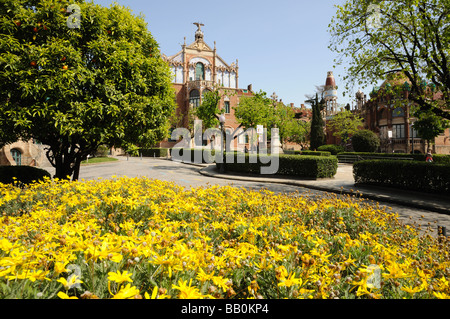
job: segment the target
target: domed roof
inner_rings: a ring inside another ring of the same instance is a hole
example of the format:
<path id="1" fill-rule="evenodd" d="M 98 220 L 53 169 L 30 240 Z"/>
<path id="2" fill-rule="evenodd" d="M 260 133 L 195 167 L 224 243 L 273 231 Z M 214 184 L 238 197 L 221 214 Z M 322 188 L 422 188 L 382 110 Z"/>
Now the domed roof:
<path id="1" fill-rule="evenodd" d="M 382 84 L 380 87 L 380 88 L 391 87 L 402 86 L 406 83 L 409 85 L 411 85 L 411 83 L 406 75 L 405 76 L 402 72 L 398 72 L 396 73 L 388 76 L 388 77 Z"/>
<path id="2" fill-rule="evenodd" d="M 332 87 L 336 87 L 336 84 L 334 76 L 332 71 L 330 71 L 327 73 L 327 77 L 325 86 L 328 87 L 328 86 Z"/>

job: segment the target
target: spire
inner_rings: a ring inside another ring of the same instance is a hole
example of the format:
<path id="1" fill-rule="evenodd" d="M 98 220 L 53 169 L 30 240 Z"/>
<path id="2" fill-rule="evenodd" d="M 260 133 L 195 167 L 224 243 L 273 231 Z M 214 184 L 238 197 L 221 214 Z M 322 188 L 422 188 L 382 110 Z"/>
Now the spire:
<path id="1" fill-rule="evenodd" d="M 204 36 L 203 32 L 200 27 L 204 26 L 204 24 L 199 22 L 194 22 L 193 24 L 197 26 L 197 29 L 195 33 L 195 40 L 193 43 L 186 47 L 188 49 L 192 49 L 196 50 L 201 51 L 205 50 L 214 52 L 215 48 L 214 50 L 209 47 L 204 41 Z"/>
<path id="2" fill-rule="evenodd" d="M 194 22 L 196 23 L 192 23 L 197 26 L 198 29 L 197 30 L 195 34 L 195 40 L 196 42 L 200 41 L 203 41 L 204 35 L 202 29 L 201 31 L 201 26 L 203 26 L 205 25 L 199 22 Z"/>
<path id="3" fill-rule="evenodd" d="M 328 71 L 330 72 L 327 72 L 326 87 L 332 89 L 330 88 L 335 88 L 336 86 L 336 84 L 334 76 L 332 71 Z"/>

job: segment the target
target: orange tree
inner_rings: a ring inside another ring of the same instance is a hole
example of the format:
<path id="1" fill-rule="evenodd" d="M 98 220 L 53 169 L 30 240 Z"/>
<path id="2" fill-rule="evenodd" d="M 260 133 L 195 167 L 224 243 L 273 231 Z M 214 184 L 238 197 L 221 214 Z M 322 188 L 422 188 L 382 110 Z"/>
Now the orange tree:
<path id="1" fill-rule="evenodd" d="M 20 138 L 26 140 L 33 138 L 48 146 L 47 157 L 56 170 L 56 177 L 78 179 L 80 162 L 104 143 L 110 147 L 127 147 L 133 144 L 148 146 L 164 138 L 168 131 L 168 119 L 174 111 L 174 95 L 171 86 L 171 75 L 168 67 L 162 59 L 157 43 L 149 31 L 143 17 L 132 15 L 128 9 L 116 4 L 108 8 L 81 0 L 74 1 L 40 0 L 31 1 L 21 0 L 2 0 L 0 7 L 0 141 L 9 142 Z"/>

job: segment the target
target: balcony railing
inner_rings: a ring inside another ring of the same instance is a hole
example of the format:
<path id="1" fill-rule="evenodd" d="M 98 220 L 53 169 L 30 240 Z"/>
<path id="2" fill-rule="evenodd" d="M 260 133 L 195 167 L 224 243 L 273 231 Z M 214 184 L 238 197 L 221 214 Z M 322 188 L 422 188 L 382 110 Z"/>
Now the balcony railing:
<path id="1" fill-rule="evenodd" d="M 395 144 L 406 144 L 408 139 L 404 138 L 392 138 L 392 143 Z M 415 139 L 410 138 L 409 141 L 412 145 L 412 141 L 415 144 L 424 144 L 425 142 L 425 141 L 419 138 L 413 138 Z"/>
<path id="2" fill-rule="evenodd" d="M 188 88 L 189 90 L 193 89 L 197 89 L 200 90 L 204 88 L 212 88 L 214 85 L 214 81 L 198 80 L 188 81 Z"/>

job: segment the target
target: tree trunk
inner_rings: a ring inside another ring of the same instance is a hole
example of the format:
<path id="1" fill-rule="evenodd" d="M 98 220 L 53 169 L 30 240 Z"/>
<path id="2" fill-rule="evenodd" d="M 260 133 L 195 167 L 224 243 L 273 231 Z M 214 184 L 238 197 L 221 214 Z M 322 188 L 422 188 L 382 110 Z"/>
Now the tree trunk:
<path id="1" fill-rule="evenodd" d="M 87 155 L 97 150 L 98 146 L 93 147 L 91 146 L 80 145 L 76 143 L 69 144 L 68 143 L 64 144 L 56 144 L 52 146 L 48 149 L 46 154 L 48 159 L 51 164 L 56 170 L 54 178 L 57 178 L 61 180 L 68 180 L 77 181 L 79 177 L 81 162 L 86 159 Z"/>
<path id="2" fill-rule="evenodd" d="M 77 181 L 79 178 L 80 167 L 82 159 L 83 158 L 79 157 L 76 160 L 75 165 L 73 171 L 73 176 L 72 181 Z"/>
<path id="3" fill-rule="evenodd" d="M 69 166 L 71 165 L 65 161 L 64 155 L 61 155 L 55 158 L 56 163 L 55 168 L 56 172 L 54 177 L 59 179 L 62 180 L 70 180 L 70 175 L 71 177 L 73 173 L 73 169 Z"/>

